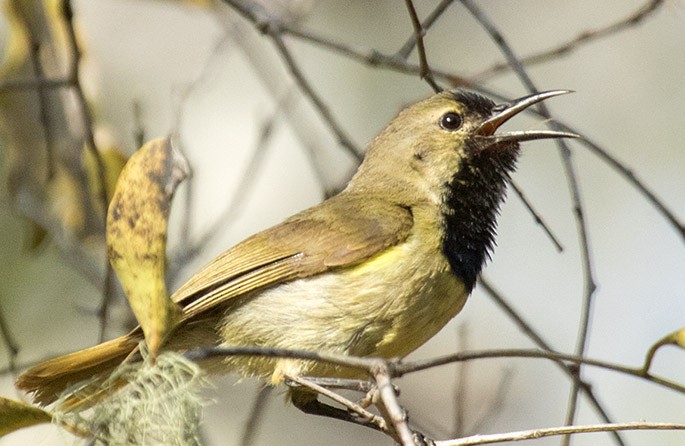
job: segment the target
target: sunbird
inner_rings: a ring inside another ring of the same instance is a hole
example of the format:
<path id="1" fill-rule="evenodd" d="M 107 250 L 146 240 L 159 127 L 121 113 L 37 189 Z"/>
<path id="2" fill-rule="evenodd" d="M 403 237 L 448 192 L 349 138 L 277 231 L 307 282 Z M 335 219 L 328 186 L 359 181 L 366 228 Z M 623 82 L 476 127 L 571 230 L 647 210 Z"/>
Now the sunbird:
<path id="1" fill-rule="evenodd" d="M 570 91 L 560 90 L 537 93 L 500 105 L 479 94 L 461 89 L 440 92 L 405 108 L 368 144 L 363 161 L 344 191 L 242 241 L 210 262 L 171 296 L 182 309 L 182 320 L 165 341 L 164 348 L 180 352 L 210 346 L 244 346 L 303 350 L 360 356 L 403 357 L 425 343 L 462 309 L 494 245 L 497 214 L 520 151 L 519 142 L 547 138 L 578 137 L 572 133 L 536 130 L 495 133 L 503 123 L 535 103 Z M 93 347 L 40 363 L 19 376 L 16 386 L 30 393 L 38 404 L 52 404 L 69 386 L 87 381 L 75 398 L 87 401 L 113 369 L 125 361 L 140 361 L 139 344 L 144 335 L 139 327 L 128 334 Z M 247 376 L 258 376 L 274 386 L 292 377 L 364 378 L 362 371 L 320 362 L 286 358 L 231 356 L 203 364 L 211 372 L 235 372 Z M 351 415 L 318 401 L 317 395 L 304 387 L 291 387 L 287 392 L 295 406 L 305 411 L 346 419 Z"/>

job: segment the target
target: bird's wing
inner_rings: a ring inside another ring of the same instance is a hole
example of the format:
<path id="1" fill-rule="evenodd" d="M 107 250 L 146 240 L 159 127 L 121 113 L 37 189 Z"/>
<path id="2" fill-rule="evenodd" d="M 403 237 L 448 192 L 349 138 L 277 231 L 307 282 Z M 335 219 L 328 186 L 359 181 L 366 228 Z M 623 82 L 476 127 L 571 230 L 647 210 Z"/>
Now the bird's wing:
<path id="1" fill-rule="evenodd" d="M 229 299 L 260 289 L 293 280 L 307 277 L 330 270 L 356 264 L 406 239 L 410 232 L 413 222 L 411 211 L 403 207 L 367 197 L 362 201 L 343 193 L 292 217 L 280 224 L 254 235 L 225 252 L 203 268 L 173 295 L 172 299 L 183 307 L 184 321 L 213 308 Z"/>

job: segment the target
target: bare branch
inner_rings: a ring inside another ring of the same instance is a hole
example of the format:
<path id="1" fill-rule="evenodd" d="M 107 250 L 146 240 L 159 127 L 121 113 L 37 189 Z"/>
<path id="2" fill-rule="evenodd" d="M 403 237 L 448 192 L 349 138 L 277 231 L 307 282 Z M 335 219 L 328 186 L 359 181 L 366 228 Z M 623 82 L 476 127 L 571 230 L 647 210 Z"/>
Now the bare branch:
<path id="1" fill-rule="evenodd" d="M 581 357 L 576 355 L 547 351 L 524 349 L 501 349 L 456 353 L 435 358 L 406 362 L 400 360 L 390 361 L 382 358 L 370 357 L 361 357 L 324 352 L 276 348 L 250 347 L 207 347 L 193 350 L 185 353 L 186 358 L 195 361 L 234 356 L 246 356 L 299 359 L 318 361 L 367 371 L 372 375 L 376 373 L 377 367 L 388 367 L 391 378 L 393 378 L 443 365 L 477 359 L 508 358 L 535 358 L 556 361 L 566 361 L 576 364 L 584 364 L 633 376 L 685 394 L 685 385 L 645 372 L 642 367 L 628 367 L 600 360 Z"/>
<path id="2" fill-rule="evenodd" d="M 133 135 L 134 147 L 139 148 L 144 144 L 146 138 L 145 131 L 145 127 L 143 123 L 141 105 L 140 101 L 136 100 L 132 103 L 133 123 L 134 121 Z"/>
<path id="3" fill-rule="evenodd" d="M 442 0 L 430 14 L 426 18 L 421 24 L 421 27 L 424 31 L 424 33 L 428 31 L 432 25 L 436 22 L 454 1 L 455 0 Z M 416 33 L 414 33 L 396 53 L 397 56 L 406 59 L 411 54 L 417 43 Z"/>
<path id="4" fill-rule="evenodd" d="M 558 252 L 562 252 L 564 249 L 558 239 L 554 234 L 551 229 L 543 219 L 541 215 L 535 210 L 530 202 L 527 198 L 522 190 L 513 179 L 509 179 L 509 183 L 516 194 L 533 217 L 535 222 L 541 227 Z"/>
<path id="5" fill-rule="evenodd" d="M 67 42 L 71 58 L 68 77 L 78 102 L 84 127 L 85 134 L 86 146 L 93 156 L 96 162 L 97 168 L 97 172 L 100 182 L 100 197 L 105 213 L 107 208 L 109 191 L 107 189 L 107 184 L 105 178 L 105 169 L 103 161 L 95 142 L 93 121 L 84 92 L 81 85 L 79 75 L 79 68 L 81 57 L 81 52 L 78 46 L 76 34 L 73 21 L 73 12 L 71 0 L 64 0 L 63 13 L 67 31 Z"/>
<path id="6" fill-rule="evenodd" d="M 288 375 L 286 380 L 307 388 L 332 400 L 340 404 L 349 410 L 356 413 L 365 419 L 370 424 L 382 431 L 387 431 L 387 426 L 383 419 L 375 415 L 356 403 L 312 381 L 302 377 Z"/>
<path id="7" fill-rule="evenodd" d="M 572 160 L 572 153 L 566 142 L 562 139 L 557 139 L 556 143 L 559 149 L 568 184 L 571 192 L 575 219 L 579 237 L 585 287 L 576 350 L 578 357 L 584 354 L 588 341 L 590 320 L 594 293 L 596 289 L 589 244 L 589 238 L 574 164 Z M 488 33 L 499 47 L 519 79 L 530 93 L 534 93 L 538 91 L 522 64 L 504 38 L 491 21 L 472 0 L 462 0 L 462 2 Z M 570 393 L 566 424 L 570 424 L 574 422 L 577 411 L 577 401 L 580 388 L 575 380 Z M 545 104 L 540 102 L 537 106 L 539 111 L 546 119 L 551 120 L 551 116 Z M 551 129 L 558 130 L 559 126 L 554 121 L 550 121 Z M 582 370 L 578 370 L 579 376 Z"/>
<path id="8" fill-rule="evenodd" d="M 405 2 L 412 24 L 416 41 L 417 51 L 420 63 L 420 77 L 427 82 L 436 93 L 444 90 L 435 81 L 432 74 L 431 69 L 428 63 L 423 39 L 425 32 L 418 17 L 412 0 L 405 0 Z"/>
<path id="9" fill-rule="evenodd" d="M 468 405 L 467 391 L 468 385 L 469 362 L 462 362 L 458 364 L 458 375 L 456 383 L 455 400 L 455 412 L 454 423 L 452 429 L 452 436 L 460 437 L 466 434 L 465 423 L 465 415 Z M 458 339 L 459 340 L 458 351 L 463 351 L 468 350 L 468 330 L 465 324 L 460 325 Z"/>
<path id="10" fill-rule="evenodd" d="M 658 198 L 653 191 L 646 186 L 636 175 L 633 171 L 603 148 L 598 144 L 584 136 L 578 141 L 596 155 L 617 172 L 642 195 L 647 201 L 653 205 L 674 228 L 685 242 L 685 223 L 681 222 L 662 200 Z M 573 132 L 573 128 L 557 120 L 557 124 L 562 130 Z"/>
<path id="11" fill-rule="evenodd" d="M 554 60 L 560 57 L 565 56 L 578 49 L 583 45 L 619 32 L 627 30 L 639 24 L 665 3 L 664 0 L 649 0 L 627 17 L 601 28 L 582 32 L 574 38 L 555 47 L 542 52 L 521 58 L 521 62 L 525 65 L 532 65 Z M 511 65 L 507 63 L 500 63 L 492 66 L 471 77 L 473 83 L 480 83 L 485 81 L 492 77 L 502 73 L 511 69 Z"/>
<path id="12" fill-rule="evenodd" d="M 333 116 L 328 107 L 313 89 L 300 70 L 286 46 L 279 33 L 271 32 L 271 35 L 274 42 L 295 80 L 305 94 L 312 102 L 338 139 L 338 141 L 356 160 L 361 160 L 362 156 L 360 151 L 344 132 Z"/>
<path id="13" fill-rule="evenodd" d="M 276 19 L 271 18 L 281 32 L 319 46 L 372 67 L 384 68 L 410 75 L 420 74 L 420 66 L 406 61 L 400 58 L 383 54 L 374 49 L 365 49 L 355 48 L 313 33 L 302 31 Z M 632 172 L 596 144 L 590 143 L 590 148 L 609 164 L 617 170 L 631 182 L 677 229 L 685 240 L 685 227 L 663 203 L 652 193 L 646 187 Z M 466 86 L 474 88 L 494 97 L 504 100 L 510 100 L 493 91 L 473 83 L 464 77 L 451 73 L 432 68 L 432 73 L 436 77 L 444 80 L 453 86 Z M 242 0 L 235 0 L 237 7 L 250 8 L 249 2 Z M 555 123 L 568 131 L 574 130 L 556 119 Z M 586 140 L 580 139 L 581 144 L 589 144 Z M 533 112 L 532 108 L 527 112 Z"/>
<path id="14" fill-rule="evenodd" d="M 55 160 L 54 137 L 49 120 L 47 107 L 48 100 L 44 86 L 38 83 L 37 88 L 39 108 L 39 115 L 44 135 L 46 154 L 47 179 L 49 180 L 53 178 L 55 170 Z M 35 78 L 40 79 L 44 79 L 44 71 L 41 64 L 40 55 L 41 44 L 33 33 L 29 33 L 30 45 L 30 59 Z"/>
<path id="15" fill-rule="evenodd" d="M 673 423 L 653 423 L 641 421 L 639 422 L 607 424 L 584 425 L 549 428 L 512 432 L 502 434 L 480 435 L 465 438 L 435 442 L 435 446 L 469 446 L 535 439 L 553 436 L 599 432 L 611 432 L 623 430 L 685 430 L 685 424 Z"/>
<path id="16" fill-rule="evenodd" d="M 374 68 L 383 68 L 409 75 L 416 75 L 421 73 L 421 66 L 413 63 L 408 62 L 403 58 L 396 55 L 390 55 L 382 53 L 375 49 L 365 48 L 355 48 L 313 33 L 283 27 L 283 32 L 307 42 L 311 43 Z M 462 76 L 432 67 L 431 69 L 433 76 L 444 80 L 453 87 L 460 86 L 473 86 L 471 82 Z"/>
<path id="17" fill-rule="evenodd" d="M 660 339 L 651 346 L 646 355 L 642 369 L 643 373 L 648 373 L 651 367 L 652 362 L 657 351 L 662 347 L 666 345 L 674 345 L 685 349 L 685 327 L 684 327 L 669 334 Z"/>
<path id="18" fill-rule="evenodd" d="M 539 347 L 550 352 L 554 350 L 548 342 L 534 329 L 532 325 L 521 316 L 505 298 L 502 294 L 495 289 L 487 280 L 481 277 L 478 282 L 486 292 L 507 315 L 509 318 L 513 320 L 522 332 L 527 336 Z M 587 396 L 591 404 L 604 422 L 612 424 L 613 420 L 609 415 L 606 408 L 599 400 L 592 387 L 579 376 L 576 365 L 571 366 L 560 361 L 556 363 L 571 379 L 578 383 L 581 389 Z M 623 446 L 626 444 L 618 432 L 614 432 L 613 435 L 617 444 Z"/>
<path id="19" fill-rule="evenodd" d="M 375 67 L 389 69 L 410 75 L 421 74 L 421 69 L 420 65 L 407 62 L 404 58 L 393 55 L 384 54 L 375 49 L 368 49 L 355 48 L 317 34 L 300 30 L 289 24 L 267 14 L 260 6 L 245 0 L 222 0 L 229 4 L 261 30 L 265 33 L 264 29 L 269 26 L 277 29 L 279 33 L 291 36 L 322 47 L 328 50 L 353 59 L 370 66 Z M 442 70 L 436 70 L 433 66 L 431 69 L 433 76 L 441 78 L 453 86 L 468 86 L 472 83 L 464 77 Z"/>
<path id="20" fill-rule="evenodd" d="M 194 361 L 199 361 L 214 358 L 218 358 L 234 356 L 250 356 L 276 358 L 303 359 L 317 361 L 354 368 L 360 370 L 370 371 L 381 362 L 384 364 L 385 360 L 371 357 L 358 357 L 346 355 L 323 352 L 316 352 L 304 350 L 296 350 L 276 348 L 248 347 L 207 347 L 189 351 L 185 353 L 185 357 Z"/>
<path id="21" fill-rule="evenodd" d="M 203 251 L 201 250 L 208 245 L 210 241 L 220 233 L 220 229 L 225 230 L 240 212 L 246 199 L 258 176 L 257 175 L 263 164 L 269 151 L 271 138 L 273 134 L 274 126 L 277 122 L 276 118 L 280 113 L 288 100 L 289 94 L 283 100 L 278 101 L 275 111 L 265 120 L 260 129 L 257 140 L 250 159 L 244 169 L 240 181 L 227 201 L 228 204 L 225 209 L 209 228 L 195 241 L 185 243 L 171 255 L 171 270 L 176 271 Z"/>
<path id="22" fill-rule="evenodd" d="M 631 367 L 615 364 L 610 362 L 550 351 L 519 349 L 497 349 L 493 350 L 470 352 L 462 352 L 431 359 L 400 363 L 394 363 L 392 369 L 394 377 L 400 377 L 406 374 L 428 369 L 438 366 L 469 360 L 495 358 L 537 358 L 555 361 L 567 361 L 578 365 L 583 364 L 617 372 L 645 380 L 685 394 L 685 385 L 645 372 L 642 367 Z"/>
<path id="23" fill-rule="evenodd" d="M 493 415 L 497 416 L 497 411 L 503 407 L 506 401 L 506 398 L 512 382 L 513 374 L 512 369 L 506 368 L 498 384 L 492 400 L 489 404 L 489 410 L 487 410 L 477 419 L 469 430 L 469 432 L 478 432 L 482 431 L 484 426 L 493 421 Z"/>
<path id="24" fill-rule="evenodd" d="M 67 35 L 67 42 L 71 58 L 68 77 L 71 82 L 71 86 L 78 102 L 85 135 L 86 146 L 95 161 L 99 187 L 100 199 L 103 211 L 102 219 L 105 223 L 110 193 L 106 180 L 104 163 L 95 142 L 93 121 L 83 89 L 80 82 L 79 71 L 81 52 L 78 46 L 73 17 L 74 17 L 71 0 L 65 0 L 63 4 L 63 17 L 66 23 Z M 105 337 L 105 332 L 108 319 L 108 309 L 113 296 L 113 274 L 112 267 L 105 255 L 105 274 L 102 287 L 102 297 L 98 311 L 99 321 L 99 340 L 103 341 Z"/>
<path id="25" fill-rule="evenodd" d="M 6 320 L 1 306 L 0 308 L 0 337 L 3 339 L 8 351 L 8 371 L 13 373 L 17 371 L 16 358 L 20 349 L 11 332 Z"/>
<path id="26" fill-rule="evenodd" d="M 406 413 L 399 404 L 394 386 L 392 385 L 390 373 L 386 363 L 379 363 L 371 371 L 377 384 L 381 400 L 383 404 L 380 407 L 383 412 L 386 412 L 386 417 L 390 422 L 393 427 L 397 437 L 396 440 L 403 446 L 415 446 L 414 434 L 410 429 L 407 420 Z"/>
<path id="27" fill-rule="evenodd" d="M 271 395 L 273 387 L 263 386 L 259 390 L 249 414 L 248 418 L 245 424 L 239 445 L 243 446 L 251 446 L 254 444 L 256 435 L 262 420 L 269 396 Z"/>
<path id="28" fill-rule="evenodd" d="M 557 130 L 584 135 L 576 140 L 579 144 L 583 145 L 612 168 L 630 184 L 637 189 L 640 194 L 659 211 L 662 215 L 674 228 L 685 241 L 685 223 L 681 222 L 663 201 L 636 176 L 634 172 L 605 149 L 582 132 L 560 120 L 555 118 L 553 122 Z M 497 92 L 479 85 L 472 85 L 473 88 L 487 95 L 500 101 L 510 101 L 511 98 L 504 96 Z M 532 114 L 549 121 L 546 115 L 531 107 L 524 112 Z"/>
<path id="29" fill-rule="evenodd" d="M 260 5 L 242 0 L 223 0 L 256 26 L 262 32 L 270 36 L 275 46 L 295 81 L 303 92 L 310 100 L 331 130 L 336 136 L 340 144 L 357 160 L 361 160 L 362 156 L 360 151 L 342 129 L 328 107 L 314 90 L 309 82 L 304 76 L 281 37 L 283 31 L 282 22 L 273 17 Z"/>
<path id="30" fill-rule="evenodd" d="M 36 77 L 35 79 L 10 79 L 0 83 L 0 94 L 9 91 L 34 90 L 39 89 L 47 89 L 62 88 L 71 86 L 71 80 L 66 78 L 62 79 L 56 79 L 40 77 L 41 78 Z"/>

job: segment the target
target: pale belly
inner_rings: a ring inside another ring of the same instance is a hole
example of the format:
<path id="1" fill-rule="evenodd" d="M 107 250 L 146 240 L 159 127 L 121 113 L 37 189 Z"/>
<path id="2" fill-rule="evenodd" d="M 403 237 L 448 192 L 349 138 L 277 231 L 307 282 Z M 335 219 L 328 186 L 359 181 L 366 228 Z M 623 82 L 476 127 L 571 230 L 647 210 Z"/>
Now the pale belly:
<path id="1" fill-rule="evenodd" d="M 222 333 L 226 346 L 253 346 L 294 349 L 355 355 L 390 357 L 403 356 L 416 349 L 434 335 L 462 309 L 468 293 L 450 270 L 448 264 L 439 251 L 409 240 L 359 265 L 344 271 L 340 270 L 284 284 L 252 296 L 245 302 L 228 310 L 224 316 Z M 291 360 L 268 360 L 245 357 L 236 357 L 227 359 L 227 367 L 246 375 L 257 375 L 278 382 L 284 373 L 315 376 L 355 376 L 353 371 L 309 361 Z"/>

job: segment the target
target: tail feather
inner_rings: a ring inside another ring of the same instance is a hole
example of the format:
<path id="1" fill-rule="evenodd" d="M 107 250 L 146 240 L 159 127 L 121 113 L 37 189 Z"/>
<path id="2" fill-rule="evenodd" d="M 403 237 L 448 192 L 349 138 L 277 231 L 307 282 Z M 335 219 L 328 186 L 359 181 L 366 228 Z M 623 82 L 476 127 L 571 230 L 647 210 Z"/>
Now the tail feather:
<path id="1" fill-rule="evenodd" d="M 45 405 L 55 402 L 67 388 L 83 381 L 98 379 L 103 380 L 134 351 L 141 339 L 139 335 L 132 333 L 92 347 L 42 362 L 31 368 L 18 377 L 16 387 L 32 395 L 34 402 Z"/>

